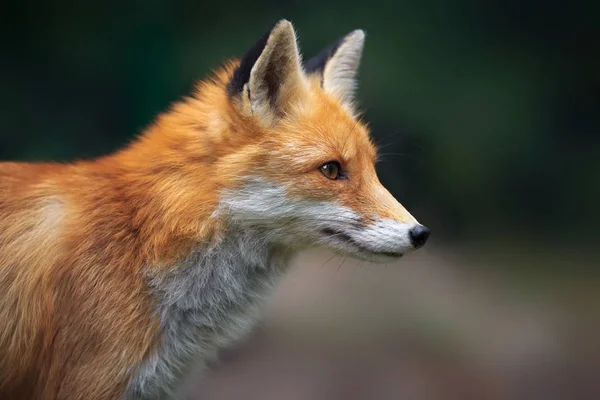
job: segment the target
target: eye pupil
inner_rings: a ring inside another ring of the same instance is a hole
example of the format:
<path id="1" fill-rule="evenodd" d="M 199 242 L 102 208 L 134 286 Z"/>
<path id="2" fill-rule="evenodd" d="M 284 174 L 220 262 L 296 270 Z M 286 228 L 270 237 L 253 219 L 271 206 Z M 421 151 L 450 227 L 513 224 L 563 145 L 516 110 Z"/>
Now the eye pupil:
<path id="1" fill-rule="evenodd" d="M 340 170 L 341 168 L 338 162 L 329 162 L 320 167 L 320 170 L 323 175 L 329 179 L 334 180 L 338 179 L 338 178 L 340 174 Z"/>

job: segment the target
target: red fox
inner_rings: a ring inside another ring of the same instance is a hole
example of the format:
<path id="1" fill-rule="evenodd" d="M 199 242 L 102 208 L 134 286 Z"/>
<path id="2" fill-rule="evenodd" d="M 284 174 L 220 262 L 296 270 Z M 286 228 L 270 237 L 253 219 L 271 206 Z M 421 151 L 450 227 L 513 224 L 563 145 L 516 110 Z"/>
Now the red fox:
<path id="1" fill-rule="evenodd" d="M 424 244 L 429 234 L 379 182 L 375 170 L 376 150 L 354 107 L 354 90 L 365 37 L 363 30 L 353 31 L 309 61 L 302 62 L 292 24 L 281 19 L 238 61 L 232 61 L 217 71 L 212 79 L 201 82 L 192 96 L 175 104 L 129 145 L 111 155 L 70 164 L 1 162 L 0 170 L 0 399 L 152 399 L 170 397 L 194 362 L 212 360 L 218 350 L 243 337 L 257 320 L 261 305 L 295 253 L 312 246 L 322 246 L 334 252 L 374 262 L 389 262 Z"/>

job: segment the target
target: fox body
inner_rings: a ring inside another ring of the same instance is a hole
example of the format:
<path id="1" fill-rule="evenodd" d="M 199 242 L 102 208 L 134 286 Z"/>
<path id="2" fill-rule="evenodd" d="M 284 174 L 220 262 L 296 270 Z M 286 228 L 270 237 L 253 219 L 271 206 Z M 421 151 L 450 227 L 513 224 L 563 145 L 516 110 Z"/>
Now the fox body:
<path id="1" fill-rule="evenodd" d="M 250 330 L 266 297 L 297 251 L 314 245 L 370 261 L 389 261 L 423 244 L 429 233 L 379 184 L 374 167 L 376 152 L 366 127 L 357 119 L 352 100 L 365 35 L 360 29 L 345 36 L 316 57 L 302 64 L 292 24 L 282 19 L 239 62 L 234 60 L 216 72 L 214 77 L 199 84 L 194 95 L 175 104 L 126 148 L 98 159 L 67 164 L 39 163 L 0 163 L 0 397 L 6 399 L 137 399 L 170 397 L 193 362 L 211 360 L 217 351 Z"/>

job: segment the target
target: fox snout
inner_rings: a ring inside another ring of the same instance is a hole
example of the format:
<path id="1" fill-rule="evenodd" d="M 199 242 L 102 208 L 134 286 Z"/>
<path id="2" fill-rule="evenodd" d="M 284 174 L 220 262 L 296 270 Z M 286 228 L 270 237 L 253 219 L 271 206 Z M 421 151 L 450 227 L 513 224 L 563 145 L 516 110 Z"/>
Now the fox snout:
<path id="1" fill-rule="evenodd" d="M 366 185 L 363 192 L 363 200 L 359 203 L 358 214 L 362 216 L 363 223 L 361 227 L 357 229 L 353 227 L 343 235 L 338 234 L 338 239 L 348 237 L 347 242 L 354 247 L 354 255 L 373 261 L 385 261 L 391 258 L 398 258 L 409 252 L 423 247 L 430 236 L 430 229 L 418 222 L 373 175 L 370 185 Z"/>
<path id="2" fill-rule="evenodd" d="M 353 229 L 347 233 L 347 237 L 342 235 L 341 238 L 345 239 L 357 251 L 353 253 L 359 258 L 365 259 L 369 261 L 381 261 L 383 262 L 400 257 L 423 246 L 427 240 L 430 234 L 430 230 L 426 227 L 419 224 L 407 223 L 392 219 L 380 219 L 361 228 L 357 229 Z"/>
<path id="3" fill-rule="evenodd" d="M 427 241 L 430 235 L 430 229 L 427 227 L 419 223 L 385 188 L 381 187 L 385 199 L 384 204 L 388 205 L 387 207 L 393 211 L 389 214 L 392 218 L 400 227 L 409 226 L 407 234 L 412 248 L 417 249 L 421 248 Z"/>

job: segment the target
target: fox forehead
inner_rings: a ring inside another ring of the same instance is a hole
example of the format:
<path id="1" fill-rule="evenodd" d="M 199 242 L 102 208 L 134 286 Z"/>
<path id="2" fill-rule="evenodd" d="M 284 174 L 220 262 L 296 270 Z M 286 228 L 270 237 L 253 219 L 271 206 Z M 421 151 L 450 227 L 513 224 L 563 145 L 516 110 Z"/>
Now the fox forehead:
<path id="1" fill-rule="evenodd" d="M 371 139 L 368 128 L 336 99 L 328 95 L 319 87 L 312 87 L 309 107 L 304 107 L 298 112 L 281 121 L 277 127 L 265 135 L 270 147 L 274 147 L 275 154 L 282 153 L 293 155 L 289 161 L 297 163 L 299 167 L 314 168 L 317 164 L 329 161 L 338 161 L 344 166 L 356 162 L 374 164 L 377 156 L 377 150 Z"/>

